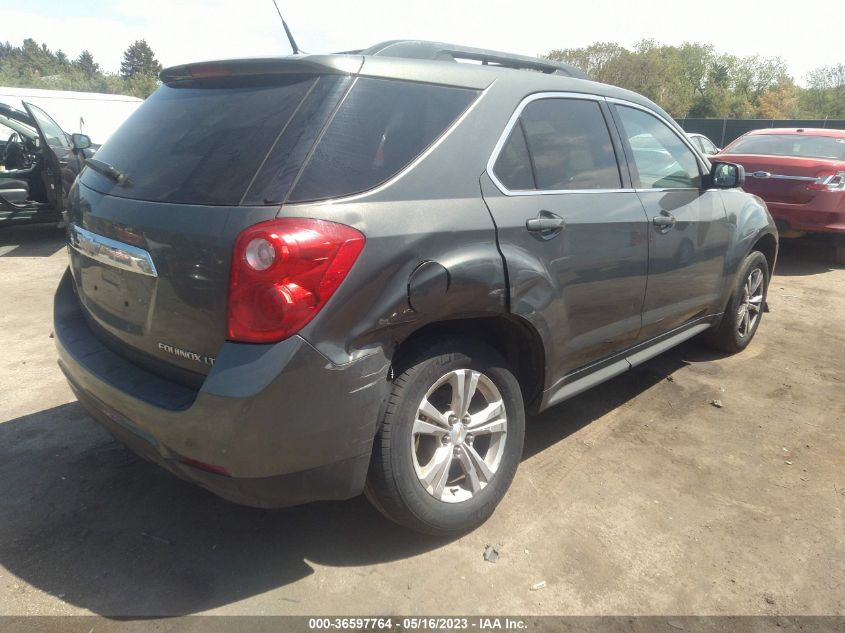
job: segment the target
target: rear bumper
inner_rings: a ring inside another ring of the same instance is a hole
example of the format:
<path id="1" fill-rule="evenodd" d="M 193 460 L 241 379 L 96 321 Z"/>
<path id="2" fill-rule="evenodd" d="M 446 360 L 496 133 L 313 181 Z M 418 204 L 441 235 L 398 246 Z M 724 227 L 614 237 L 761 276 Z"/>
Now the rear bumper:
<path id="1" fill-rule="evenodd" d="M 812 202 L 805 204 L 789 204 L 773 202 L 767 202 L 767 207 L 780 228 L 790 229 L 796 231 L 834 233 L 845 233 L 845 194 L 837 193 L 819 194 Z"/>
<path id="2" fill-rule="evenodd" d="M 60 365 L 80 403 L 119 440 L 138 454 L 224 498 L 250 506 L 277 507 L 317 500 L 351 498 L 362 491 L 381 405 L 387 393 L 387 362 L 379 352 L 340 366 L 334 365 L 298 336 L 272 345 L 225 344 L 203 386 L 196 391 L 151 373 L 109 350 L 90 330 L 74 292 L 71 275 L 66 272 L 55 295 L 54 327 Z M 222 475 L 186 463 L 213 465 Z"/>

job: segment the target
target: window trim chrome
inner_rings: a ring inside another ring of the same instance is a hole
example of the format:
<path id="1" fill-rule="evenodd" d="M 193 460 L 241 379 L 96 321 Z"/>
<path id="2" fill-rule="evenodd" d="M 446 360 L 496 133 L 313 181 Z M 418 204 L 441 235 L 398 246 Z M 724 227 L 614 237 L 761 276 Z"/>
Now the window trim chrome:
<path id="1" fill-rule="evenodd" d="M 586 93 L 546 91 L 544 92 L 534 93 L 523 98 L 509 119 L 492 152 L 486 166 L 486 172 L 501 193 L 507 196 L 528 196 L 543 195 L 615 193 L 633 193 L 635 189 L 622 187 L 614 188 L 543 190 L 539 189 L 525 190 L 511 190 L 503 184 L 495 174 L 494 166 L 510 135 L 525 108 L 534 101 L 545 99 L 577 99 L 593 101 L 600 106 L 601 101 L 607 100 L 604 96 Z M 607 125 L 611 141 L 613 132 Z M 621 171 L 622 167 L 617 157 L 617 166 Z"/>
<path id="2" fill-rule="evenodd" d="M 157 270 L 149 252 L 141 248 L 120 242 L 94 233 L 80 227 L 72 222 L 69 226 L 69 247 L 84 256 L 95 261 L 120 269 L 152 277 L 158 277 Z"/>

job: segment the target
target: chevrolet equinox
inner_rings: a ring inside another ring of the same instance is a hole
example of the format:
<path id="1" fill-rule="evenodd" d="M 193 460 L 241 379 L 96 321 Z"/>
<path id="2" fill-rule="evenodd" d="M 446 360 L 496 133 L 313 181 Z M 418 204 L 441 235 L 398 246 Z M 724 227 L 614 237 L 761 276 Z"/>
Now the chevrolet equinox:
<path id="1" fill-rule="evenodd" d="M 760 323 L 779 241 L 764 202 L 742 191 L 743 168 L 706 159 L 665 111 L 636 93 L 590 81 L 574 67 L 545 60 L 430 42 L 392 41 L 352 53 L 196 63 L 165 69 L 161 86 L 99 150 L 70 191 L 67 213 L 70 266 L 56 292 L 54 321 L 60 366 L 83 407 L 133 451 L 235 503 L 272 507 L 365 494 L 384 515 L 409 528 L 433 534 L 456 534 L 483 523 L 506 493 L 521 459 L 526 411 L 539 412 L 699 334 L 721 349 L 735 353 L 748 345 Z"/>

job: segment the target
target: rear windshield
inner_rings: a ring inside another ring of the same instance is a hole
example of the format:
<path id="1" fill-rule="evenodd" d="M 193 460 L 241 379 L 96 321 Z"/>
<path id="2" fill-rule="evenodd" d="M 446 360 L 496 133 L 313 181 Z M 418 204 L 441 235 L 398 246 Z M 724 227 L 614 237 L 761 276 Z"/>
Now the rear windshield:
<path id="1" fill-rule="evenodd" d="M 732 146 L 724 150 L 725 154 L 771 155 L 816 158 L 824 158 L 838 160 L 845 160 L 845 139 L 832 137 L 797 134 L 768 134 L 749 136 L 739 140 Z"/>
<path id="2" fill-rule="evenodd" d="M 82 179 L 83 184 L 114 196 L 154 201 L 219 205 L 235 205 L 239 203 L 257 170 L 282 130 L 317 79 L 312 76 L 289 76 L 279 81 L 217 87 L 163 86 L 144 102 L 96 153 L 96 158 L 112 166 L 127 176 L 129 182 L 120 186 L 91 169 L 86 169 Z"/>
<path id="3" fill-rule="evenodd" d="M 105 194 L 141 200 L 216 205 L 269 205 L 325 199 L 365 191 L 392 177 L 428 148 L 468 106 L 478 93 L 474 90 L 363 77 L 353 83 L 349 77 L 325 75 L 319 77 L 298 75 L 257 82 L 221 85 L 161 86 L 96 153 L 96 158 L 123 173 L 129 181 L 119 184 L 90 168 L 81 177 L 82 183 Z"/>

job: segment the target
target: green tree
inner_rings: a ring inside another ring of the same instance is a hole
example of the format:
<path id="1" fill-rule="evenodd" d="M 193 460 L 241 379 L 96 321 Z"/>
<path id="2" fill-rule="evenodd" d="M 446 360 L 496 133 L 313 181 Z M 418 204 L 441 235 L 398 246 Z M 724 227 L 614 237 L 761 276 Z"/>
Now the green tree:
<path id="1" fill-rule="evenodd" d="M 129 79 L 116 74 L 104 72 L 95 61 L 89 51 L 84 51 L 72 62 L 63 51 L 53 52 L 45 45 L 28 38 L 20 47 L 7 42 L 0 42 L 0 85 L 122 94 L 128 94 L 144 98 L 148 96 L 157 88 L 158 82 L 154 71 L 150 74 L 139 73 Z M 156 67 L 157 61 L 151 55 L 150 67 Z"/>
<path id="2" fill-rule="evenodd" d="M 137 76 L 153 77 L 154 78 L 161 72 L 161 65 L 155 57 L 154 53 L 145 40 L 142 39 L 135 42 L 126 49 L 120 70 L 120 75 L 127 80 Z"/>
<path id="3" fill-rule="evenodd" d="M 796 86 L 782 59 L 757 56 L 740 57 L 717 53 L 712 45 L 690 42 L 675 46 L 663 45 L 653 40 L 642 40 L 629 49 L 615 43 L 601 42 L 584 48 L 552 50 L 546 57 L 572 64 L 580 68 L 597 81 L 623 87 L 647 96 L 675 117 L 736 117 L 817 115 L 823 111 L 828 116 L 845 109 L 845 66 L 818 69 L 811 78 L 811 94 Z"/>
<path id="4" fill-rule="evenodd" d="M 100 69 L 99 64 L 95 62 L 92 54 L 87 50 L 83 50 L 76 61 L 76 65 L 79 70 L 89 77 L 93 76 L 100 73 Z"/>
<path id="5" fill-rule="evenodd" d="M 801 110 L 804 116 L 809 116 L 821 118 L 845 118 L 845 63 L 831 66 L 819 67 L 810 72 L 807 77 L 808 87 L 799 96 Z"/>
<path id="6" fill-rule="evenodd" d="M 798 88 L 790 78 L 783 78 L 774 86 L 768 88 L 758 96 L 756 114 L 758 118 L 783 119 L 796 118 L 799 114 L 799 93 Z"/>

